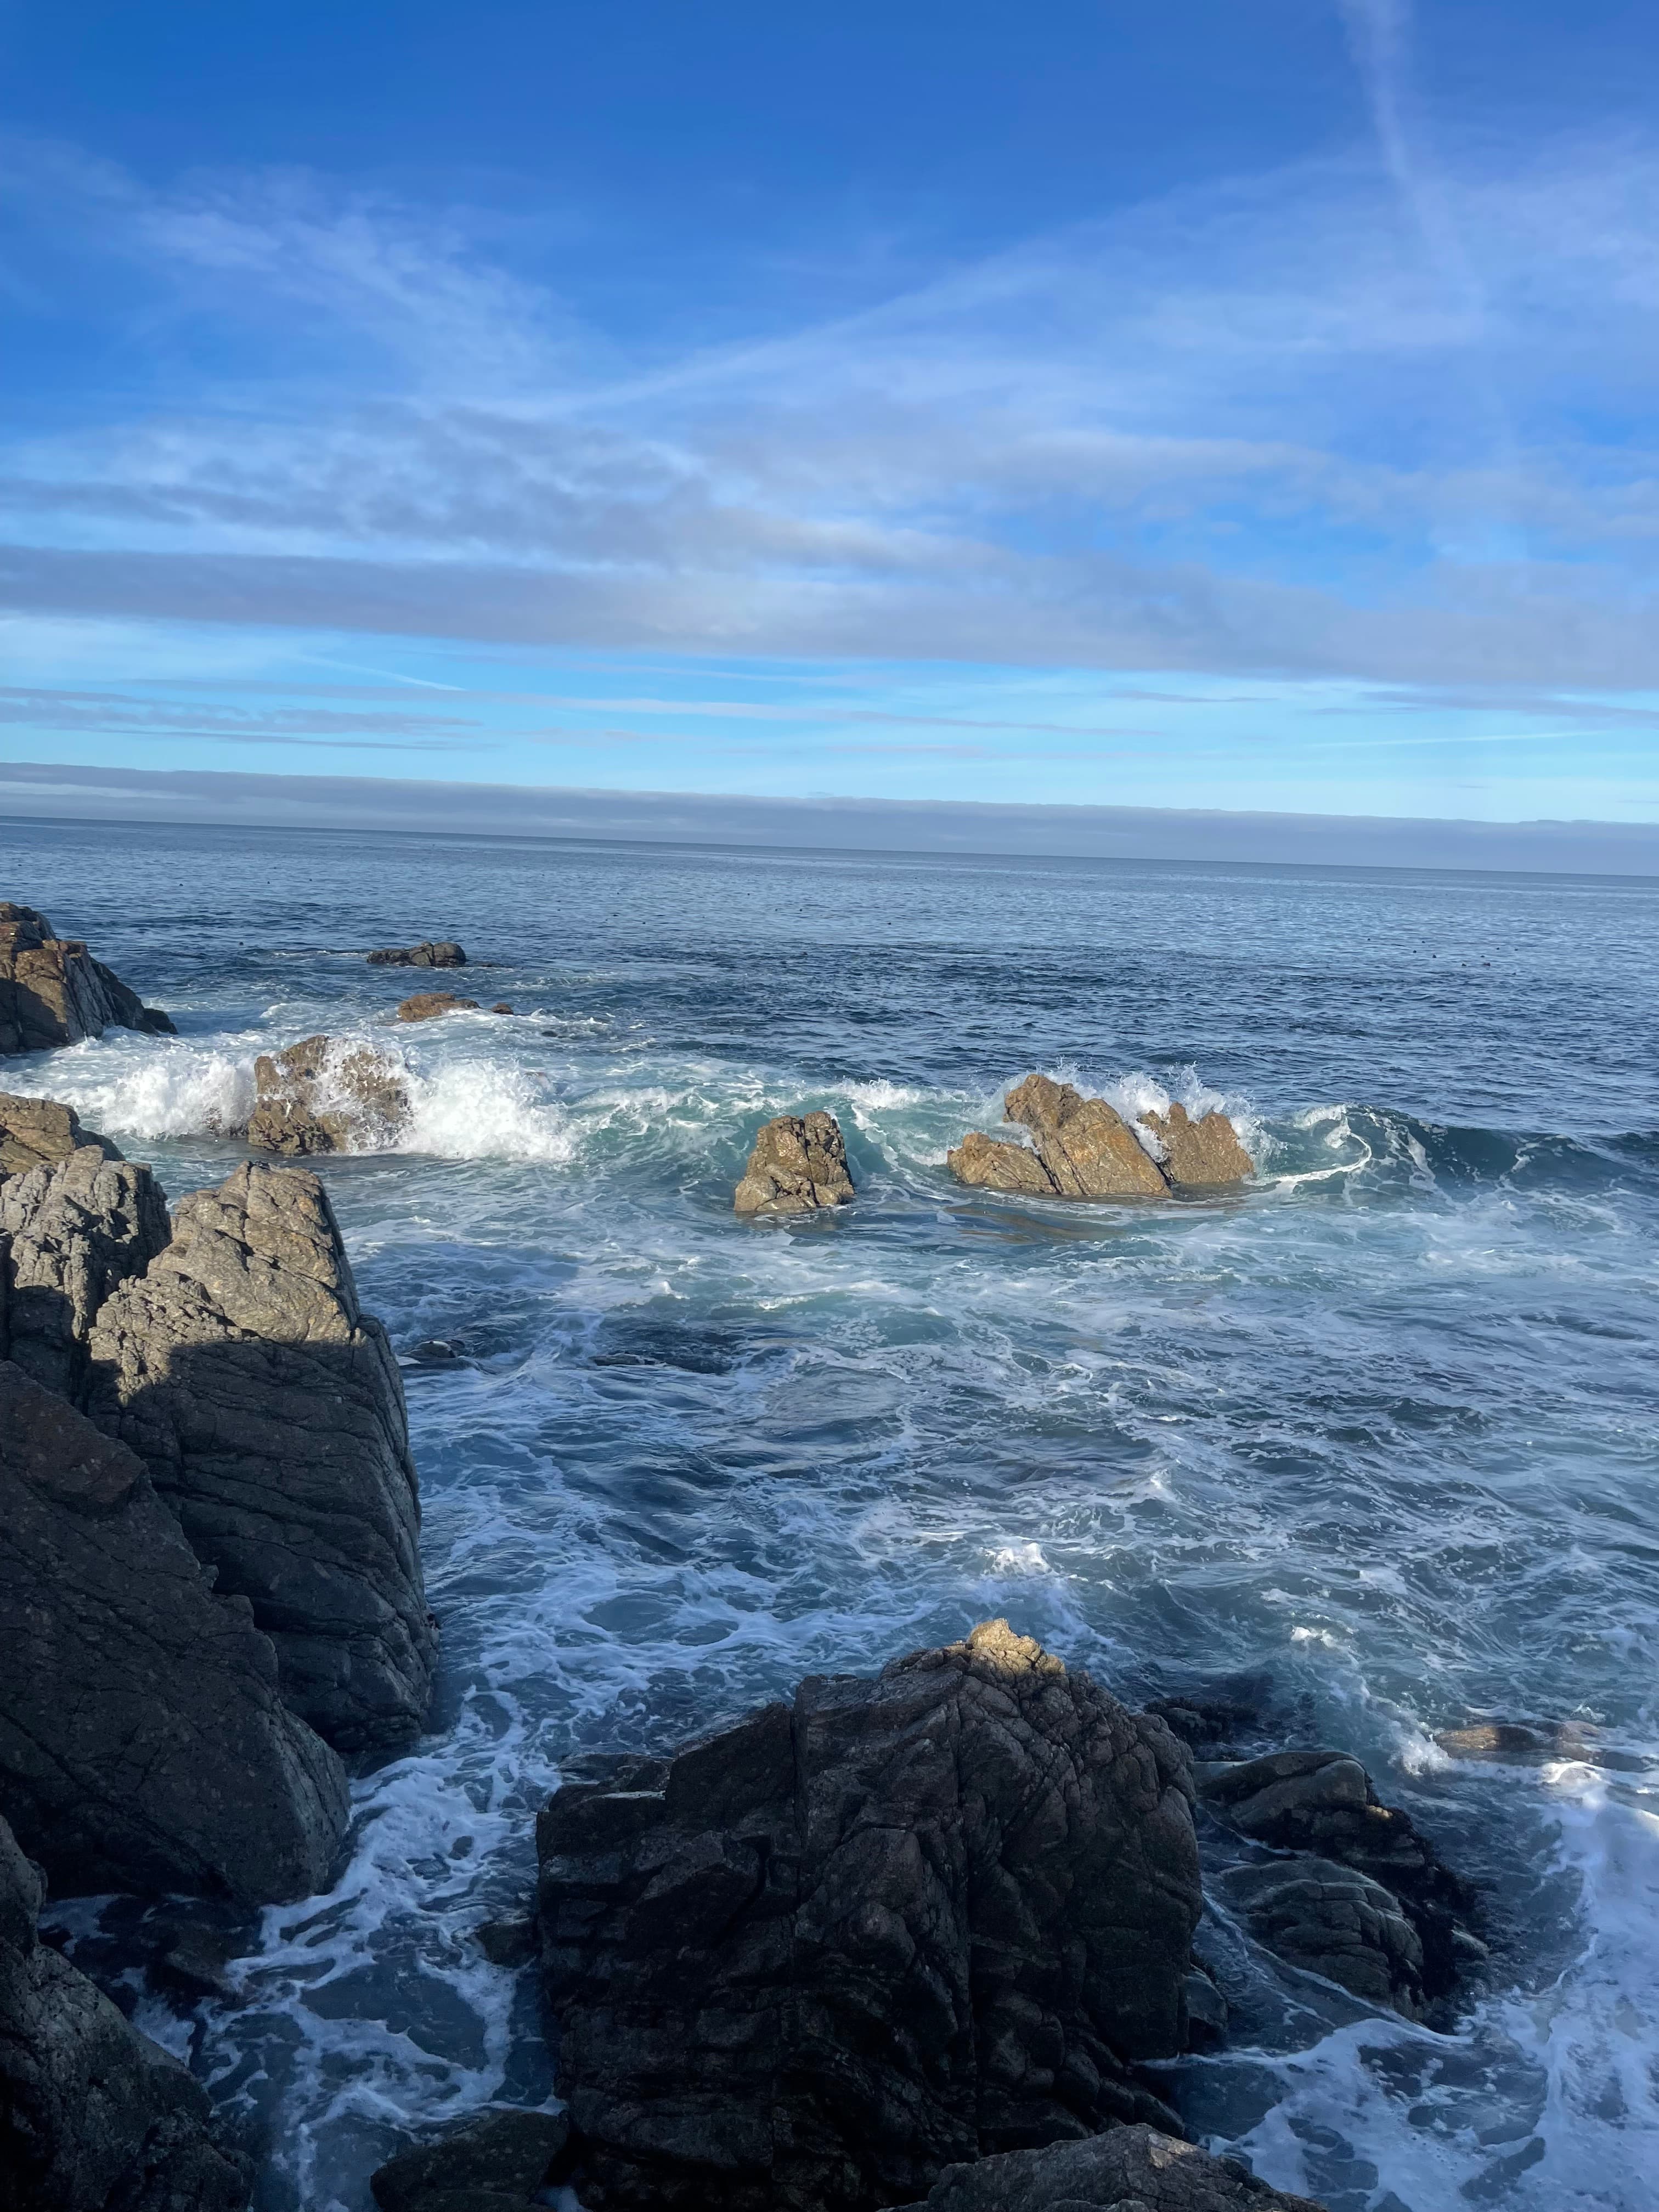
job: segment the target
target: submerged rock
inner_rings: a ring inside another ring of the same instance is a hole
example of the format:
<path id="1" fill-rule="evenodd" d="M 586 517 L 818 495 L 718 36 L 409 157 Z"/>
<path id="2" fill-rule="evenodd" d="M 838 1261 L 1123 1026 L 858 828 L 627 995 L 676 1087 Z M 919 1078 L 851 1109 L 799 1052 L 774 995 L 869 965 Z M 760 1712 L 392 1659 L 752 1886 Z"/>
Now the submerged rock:
<path id="1" fill-rule="evenodd" d="M 407 948 L 386 948 L 372 951 L 367 956 L 368 964 L 440 969 L 460 968 L 467 964 L 467 957 L 460 944 L 452 940 L 424 940 L 416 945 Z"/>
<path id="2" fill-rule="evenodd" d="M 381 2212 L 510 2212 L 535 2204 L 569 2137 L 567 2116 L 514 2107 L 490 2112 L 433 2143 L 411 2148 L 380 2167 L 370 2179 L 371 2191 Z"/>
<path id="3" fill-rule="evenodd" d="M 0 1093 L 0 1178 L 25 1173 L 40 1165 L 55 1165 L 77 1150 L 92 1147 L 110 1160 L 119 1161 L 124 1155 L 109 1139 L 85 1131 L 74 1109 L 52 1099 Z"/>
<path id="4" fill-rule="evenodd" d="M 1148 1128 L 1164 1155 L 1161 1162 L 1108 1101 L 1085 1097 L 1074 1087 L 1034 1073 L 1006 1095 L 1006 1118 L 1031 1130 L 1031 1146 L 972 1132 L 947 1156 L 947 1164 L 957 1179 L 971 1186 L 1040 1196 L 1090 1200 L 1160 1198 L 1175 1188 L 1212 1187 L 1237 1182 L 1253 1172 L 1253 1165 L 1226 1116 L 1212 1112 L 1194 1124 L 1178 1103 L 1164 1115 L 1147 1115 Z"/>
<path id="5" fill-rule="evenodd" d="M 165 1200 L 148 1167 L 124 1161 L 103 1139 L 82 1144 L 65 1156 L 0 1180 L 0 1357 L 9 1357 L 41 1383 L 78 1399 L 85 1385 L 88 1340 L 94 1316 L 118 1285 L 142 1273 L 168 1243 L 171 1232 Z M 47 1140 L 44 1126 L 33 1136 Z"/>
<path id="6" fill-rule="evenodd" d="M 247 1163 L 216 1188 L 191 1193 L 178 1203 L 172 1244 L 103 1306 L 92 1334 L 88 1407 L 99 1425 L 137 1450 L 198 1557 L 218 1570 L 220 1589 L 244 1598 L 277 1650 L 283 1692 L 291 1708 L 343 1752 L 398 1748 L 419 1734 L 429 1699 L 435 1638 L 424 1599 L 418 1548 L 419 1504 L 399 1372 L 380 1323 L 362 1309 L 326 1192 L 309 1171 Z"/>
<path id="7" fill-rule="evenodd" d="M 1218 2160 L 1196 2146 L 1144 2125 L 1133 2125 L 1083 2141 L 1015 2151 L 946 2169 L 927 2197 L 901 2212 L 1322 2212 L 1311 2200 L 1275 2191 L 1233 2160 Z"/>
<path id="8" fill-rule="evenodd" d="M 247 1124 L 247 1142 L 257 1148 L 290 1157 L 383 1149 L 392 1142 L 410 1117 L 410 1098 L 399 1066 L 368 1045 L 340 1045 L 325 1035 L 316 1035 L 272 1055 L 261 1054 L 255 1061 L 256 1102 Z"/>
<path id="9" fill-rule="evenodd" d="M 1132 1715 L 1090 1679 L 994 1621 L 957 1644 L 893 1662 L 877 1678 L 808 1678 L 789 1705 L 775 1705 L 672 1757 L 583 1761 L 538 1819 L 539 1910 L 546 1993 L 559 2018 L 558 2083 L 576 2132 L 575 2186 L 592 2209 L 695 2207 L 721 2212 L 857 2212 L 924 2193 L 950 2162 L 1142 2118 L 1175 2124 L 1133 2064 L 1181 2052 L 1187 2042 L 1184 1988 L 1200 1899 L 1187 1755 L 1162 1723 Z"/>
<path id="10" fill-rule="evenodd" d="M 400 1003 L 396 1011 L 396 1018 L 402 1023 L 414 1023 L 438 1018 L 456 1011 L 477 1011 L 479 1002 L 451 993 L 433 992 L 415 994 Z"/>
<path id="11" fill-rule="evenodd" d="M 247 2162 L 215 2140 L 207 2094 L 183 2065 L 134 2028 L 85 1976 L 38 1938 L 40 1881 L 4 1820 L 0 1818 L 0 2204 L 15 2212 L 243 2212 L 252 2179 Z"/>
<path id="12" fill-rule="evenodd" d="M 1322 1858 L 1301 1856 L 1232 1869 L 1222 1880 L 1223 1893 L 1242 1912 L 1255 1941 L 1288 1962 L 1322 1976 L 1368 2002 L 1394 2009 L 1411 2020 L 1422 2019 L 1425 2003 L 1422 1941 L 1393 1893 L 1352 1868 Z"/>
<path id="13" fill-rule="evenodd" d="M 117 1025 L 157 1033 L 173 1033 L 173 1024 L 161 1010 L 148 1007 L 109 969 L 92 957 L 81 940 L 58 939 L 45 915 L 27 906 L 0 901 L 0 1054 L 22 1052 L 70 1044 L 101 1035 L 106 1026 Z"/>
<path id="14" fill-rule="evenodd" d="M 283 1705 L 275 1653 L 240 1601 L 218 1595 L 134 1455 L 10 1363 L 0 1363 L 0 1796 L 27 1850 L 45 1864 L 59 1891 L 202 1892 L 259 1904 L 303 1896 L 324 1886 L 348 1818 L 346 1781 L 337 1757 Z"/>
<path id="15" fill-rule="evenodd" d="M 848 1203 L 855 1196 L 839 1125 L 834 1116 L 820 1109 L 803 1117 L 779 1116 L 761 1127 L 734 1197 L 734 1210 L 740 1214 L 774 1213 L 823 1208 Z"/>
<path id="16" fill-rule="evenodd" d="M 1560 1722 L 1540 1721 L 1519 1722 L 1488 1721 L 1438 1732 L 1434 1739 L 1439 1747 L 1455 1758 L 1488 1760 L 1512 1764 L 1540 1764 L 1562 1760 L 1594 1760 L 1604 1755 L 1601 1731 L 1593 1725 L 1576 1721 Z"/>

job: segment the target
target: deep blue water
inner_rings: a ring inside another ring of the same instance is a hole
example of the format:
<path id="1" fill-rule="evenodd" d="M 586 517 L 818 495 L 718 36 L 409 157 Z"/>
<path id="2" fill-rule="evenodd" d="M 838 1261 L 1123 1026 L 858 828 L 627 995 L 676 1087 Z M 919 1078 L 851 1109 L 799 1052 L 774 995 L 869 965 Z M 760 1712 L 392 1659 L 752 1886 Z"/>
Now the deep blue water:
<path id="1" fill-rule="evenodd" d="M 70 1097 L 178 1193 L 228 1173 L 239 1148 L 208 1133 L 246 1097 L 253 1053 L 325 1026 L 403 1051 L 418 1103 L 404 1150 L 323 1164 L 364 1293 L 401 1348 L 455 1339 L 465 1358 L 406 1373 L 444 1669 L 434 1730 L 416 1754 L 362 1780 L 353 1859 L 330 1897 L 266 1915 L 241 1966 L 249 2002 L 179 2015 L 144 1993 L 139 2016 L 194 2063 L 262 2154 L 264 2212 L 367 2207 L 366 2177 L 404 2124 L 549 2088 L 532 1981 L 485 1965 L 467 1930 L 528 1889 L 532 1810 L 572 1747 L 665 1743 L 823 1668 L 860 1668 L 1000 1613 L 1133 1699 L 1227 1670 L 1267 1671 L 1289 1735 L 1348 1746 L 1489 1894 L 1494 1962 L 1455 2033 L 1410 2027 L 1273 1967 L 1218 1918 L 1204 1933 L 1235 1997 L 1234 2047 L 1171 2069 L 1167 2087 L 1195 2131 L 1342 2212 L 1646 2207 L 1659 2165 L 1659 1538 L 1654 1509 L 1659 1406 L 1659 882 L 792 854 L 34 824 L 0 828 L 0 893 L 40 905 L 179 1019 L 177 1043 L 125 1035 L 6 1066 L 6 1085 Z M 1148 1209 L 1024 1205 L 954 1187 L 944 1152 L 1034 1066 L 1132 1103 L 1219 1097 L 1261 1163 L 1244 1194 Z M 841 1117 L 860 1196 L 846 1213 L 793 1225 L 734 1220 L 730 1190 L 763 1117 L 821 1104 Z M 464 987 L 519 1011 L 390 1030 L 408 975 L 365 967 L 366 946 L 456 933 L 477 962 Z M 1433 1735 L 1480 1717 L 1586 1723 L 1588 1758 L 1522 1766 L 1449 1759 Z M 120 1969 L 122 1915 L 67 1908 L 88 1962 Z"/>

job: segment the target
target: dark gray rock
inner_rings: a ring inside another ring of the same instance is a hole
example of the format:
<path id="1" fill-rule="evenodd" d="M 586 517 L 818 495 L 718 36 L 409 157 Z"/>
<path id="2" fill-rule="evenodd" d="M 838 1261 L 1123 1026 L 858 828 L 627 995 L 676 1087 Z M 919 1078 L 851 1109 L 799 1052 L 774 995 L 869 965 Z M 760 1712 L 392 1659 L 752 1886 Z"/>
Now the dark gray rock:
<path id="1" fill-rule="evenodd" d="M 0 1054 L 43 1049 L 100 1036 L 106 1026 L 115 1025 L 161 1033 L 172 1033 L 174 1025 L 161 1010 L 148 1007 L 107 968 L 93 957 L 80 940 L 59 939 L 45 915 L 27 906 L 0 901 Z"/>
<path id="2" fill-rule="evenodd" d="M 1221 1887 L 1229 1902 L 1241 1912 L 1255 1940 L 1287 1962 L 1324 1977 L 1363 1999 L 1419 2021 L 1424 2014 L 1423 1950 L 1419 1936 L 1393 1893 L 1354 1869 L 1323 1858 L 1300 1856 L 1234 1868 L 1222 1878 Z"/>
<path id="3" fill-rule="evenodd" d="M 3 1820 L 0 1820 L 0 2212 L 240 2212 L 248 2202 L 252 2178 L 246 2161 L 214 2140 L 206 2094 L 184 2067 L 135 2029 L 87 1978 L 38 1939 L 40 1881 Z"/>
<path id="4" fill-rule="evenodd" d="M 434 2143 L 411 2148 L 382 2166 L 371 2178 L 370 2188 L 380 2212 L 511 2212 L 531 2204 L 547 2181 L 567 2142 L 570 2129 L 565 2115 L 520 2109 L 499 2109 L 483 2116 Z"/>
<path id="5" fill-rule="evenodd" d="M 148 1167 L 108 1156 L 112 1149 L 100 1142 L 82 1145 L 52 1164 L 42 1164 L 0 1181 L 0 1350 L 44 1385 L 78 1399 L 85 1385 L 88 1340 L 94 1316 L 118 1285 L 143 1273 L 172 1236 L 165 1200 Z"/>
<path id="6" fill-rule="evenodd" d="M 219 1589 L 249 1600 L 255 1621 L 276 1646 L 283 1698 L 326 1740 L 349 1753 L 402 1747 L 419 1735 L 429 1700 L 436 1632 L 425 1605 L 418 1550 L 419 1504 L 399 1372 L 380 1324 L 362 1310 L 324 1187 L 307 1171 L 247 1164 L 220 1186 L 179 1200 L 172 1244 L 104 1305 L 92 1334 L 88 1408 L 99 1425 L 137 1450 L 198 1558 L 217 1569 Z"/>
<path id="7" fill-rule="evenodd" d="M 1322 2212 L 1310 2200 L 1275 2191 L 1236 2161 L 1218 2160 L 1194 2145 L 1136 2124 L 1085 2141 L 1008 2154 L 948 2168 L 926 2198 L 902 2212 Z"/>
<path id="8" fill-rule="evenodd" d="M 1163 1723 L 1132 1716 L 1099 1686 L 996 1621 L 957 1644 L 894 1662 L 876 1678 L 809 1678 L 794 1696 L 669 1758 L 595 1761 L 568 1779 L 538 1819 L 539 1906 L 546 1993 L 559 2018 L 558 2082 L 579 2141 L 575 2185 L 592 2209 L 697 2207 L 720 2212 L 857 2212 L 923 2192 L 951 2161 L 1143 2118 L 1176 2124 L 1132 2069 L 1186 2045 L 1184 1984 L 1200 1900 L 1187 1755 Z"/>
<path id="9" fill-rule="evenodd" d="M 107 1159 L 119 1161 L 124 1156 L 112 1140 L 84 1130 L 74 1109 L 52 1099 L 0 1093 L 0 1178 L 25 1173 L 40 1165 L 54 1165 L 84 1146 L 95 1148 Z"/>
<path id="10" fill-rule="evenodd" d="M 467 964 L 467 957 L 459 944 L 452 940 L 423 940 L 420 945 L 407 948 L 384 948 L 370 951 L 367 957 L 368 964 L 444 969 L 462 967 Z"/>
<path id="11" fill-rule="evenodd" d="M 493 1964 L 505 1967 L 516 1967 L 528 1963 L 538 1952 L 538 1936 L 536 1920 L 531 1917 L 502 1918 L 480 1923 L 472 1932 L 483 1952 Z"/>
<path id="12" fill-rule="evenodd" d="M 0 1803 L 59 1892 L 204 1892 L 258 1904 L 307 1895 L 324 1886 L 347 1822 L 347 1789 L 337 1758 L 283 1705 L 272 1646 L 254 1627 L 245 1603 L 217 1595 L 135 1456 L 9 1363 L 0 1363 Z"/>

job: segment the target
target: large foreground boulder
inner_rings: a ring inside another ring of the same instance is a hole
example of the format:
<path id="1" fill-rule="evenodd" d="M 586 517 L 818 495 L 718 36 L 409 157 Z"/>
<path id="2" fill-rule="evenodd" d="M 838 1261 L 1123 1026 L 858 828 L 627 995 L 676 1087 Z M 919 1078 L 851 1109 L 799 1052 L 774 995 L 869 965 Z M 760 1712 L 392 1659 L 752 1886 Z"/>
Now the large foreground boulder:
<path id="1" fill-rule="evenodd" d="M 246 2161 L 214 2140 L 206 2093 L 183 2066 L 132 2027 L 90 1981 L 38 1938 L 41 1882 L 4 1820 L 0 1818 L 0 2212 L 240 2212 L 248 2202 L 252 2178 Z"/>
<path id="2" fill-rule="evenodd" d="M 429 1700 L 435 1633 L 425 1605 L 418 1549 L 419 1504 L 399 1372 L 380 1323 L 362 1311 L 327 1194 L 312 1173 L 249 1163 L 216 1188 L 190 1194 L 177 1205 L 172 1244 L 104 1305 L 92 1334 L 88 1407 L 96 1422 L 137 1451 L 198 1558 L 217 1569 L 220 1589 L 250 1601 L 254 1620 L 276 1646 L 283 1694 L 291 1707 L 338 1749 L 352 1753 L 402 1747 L 419 1733 Z"/>
<path id="3" fill-rule="evenodd" d="M 97 1139 L 0 1181 L 0 1357 L 9 1357 L 42 1384 L 78 1399 L 85 1385 L 88 1339 L 97 1312 L 118 1285 L 143 1273 L 169 1242 L 171 1231 L 164 1196 L 147 1166 L 125 1161 L 107 1140 Z M 42 1124 L 24 1139 L 30 1145 L 53 1142 L 56 1129 Z"/>
<path id="4" fill-rule="evenodd" d="M 1194 1122 L 1178 1103 L 1166 1115 L 1147 1114 L 1148 1144 L 1104 1098 L 1085 1098 L 1074 1087 L 1034 1073 L 1006 1095 L 1006 1119 L 1030 1131 L 1030 1145 L 971 1132 L 946 1159 L 957 1179 L 975 1187 L 1039 1196 L 1091 1200 L 1163 1198 L 1173 1189 L 1214 1188 L 1237 1182 L 1255 1170 L 1228 1118 L 1215 1111 Z"/>
<path id="5" fill-rule="evenodd" d="M 371 951 L 367 956 L 368 964 L 442 969 L 459 968 L 467 964 L 467 957 L 460 944 L 453 940 L 424 940 L 414 946 L 406 948 L 385 948 Z"/>
<path id="6" fill-rule="evenodd" d="M 302 1156 L 381 1150 L 391 1145 L 409 1118 L 410 1099 L 400 1066 L 368 1045 L 349 1043 L 317 1034 L 276 1054 L 260 1054 L 255 1060 L 256 1101 L 247 1124 L 246 1139 L 252 1147 L 283 1155 Z"/>
<path id="7" fill-rule="evenodd" d="M 282 1704 L 275 1654 L 241 1601 L 218 1595 L 137 1458 L 11 1363 L 0 1363 L 0 1806 L 59 1892 L 195 1892 L 257 1904 L 301 1897 L 323 1887 L 347 1823 L 347 1790 L 338 1759 Z"/>
<path id="8" fill-rule="evenodd" d="M 1310 2200 L 1275 2191 L 1233 2160 L 1218 2160 L 1194 2144 L 1136 2124 L 1091 2138 L 1036 2150 L 1018 2151 L 949 2168 L 922 2202 L 904 2209 L 904 2212 L 1322 2212 Z"/>
<path id="9" fill-rule="evenodd" d="M 697 2207 L 714 2212 L 858 2212 L 923 2195 L 949 2163 L 1143 2118 L 1174 2124 L 1133 2066 L 1183 2050 L 1186 1976 L 1200 1899 L 1187 1754 L 1162 1722 L 1132 1715 L 1091 1680 L 995 1621 L 959 1644 L 892 1662 L 876 1678 L 808 1678 L 794 1696 L 669 1758 L 599 1760 L 579 1768 L 539 1816 L 539 1910 L 546 1993 L 559 2019 L 558 2082 L 576 2134 L 575 2186 L 592 2209 Z"/>
<path id="10" fill-rule="evenodd" d="M 44 915 L 27 906 L 0 901 L 0 1054 L 22 1052 L 70 1044 L 101 1035 L 107 1025 L 171 1034 L 174 1024 L 161 1010 L 148 1007 L 109 969 L 92 957 L 82 941 L 58 939 Z"/>
<path id="11" fill-rule="evenodd" d="M 807 1211 L 849 1203 L 854 1194 L 841 1130 L 834 1116 L 819 1109 L 803 1117 L 779 1116 L 762 1127 L 734 1195 L 734 1210 L 740 1215 Z"/>

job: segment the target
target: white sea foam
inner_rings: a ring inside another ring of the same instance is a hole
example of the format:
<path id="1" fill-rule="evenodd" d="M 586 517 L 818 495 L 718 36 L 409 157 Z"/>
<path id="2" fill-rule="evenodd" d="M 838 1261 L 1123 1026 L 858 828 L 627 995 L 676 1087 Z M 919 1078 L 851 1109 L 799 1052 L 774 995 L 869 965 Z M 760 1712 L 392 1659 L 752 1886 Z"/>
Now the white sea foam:
<path id="1" fill-rule="evenodd" d="M 29 1066 L 27 1077 L 15 1079 L 31 1095 L 49 1096 L 72 1105 L 89 1127 L 119 1139 L 157 1139 L 198 1135 L 219 1135 L 245 1122 L 254 1096 L 252 1063 L 258 1048 L 231 1038 L 216 1046 L 133 1037 L 123 1033 L 70 1047 Z"/>
<path id="2" fill-rule="evenodd" d="M 563 1164 L 575 1158 L 578 1140 L 568 1115 L 544 1079 L 501 1060 L 480 1055 L 443 1059 L 410 1072 L 411 1119 L 395 1140 L 395 1151 L 452 1158 L 497 1158 Z"/>

